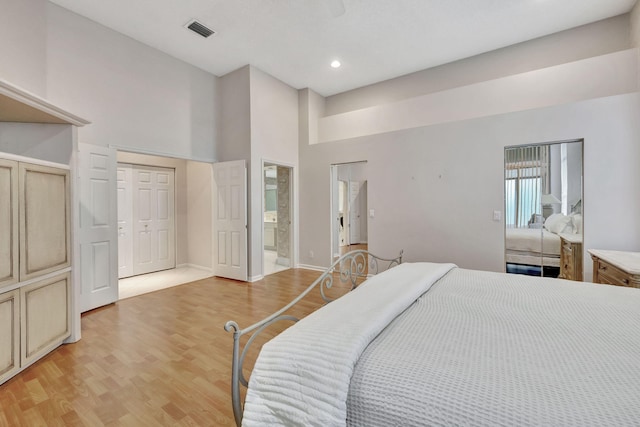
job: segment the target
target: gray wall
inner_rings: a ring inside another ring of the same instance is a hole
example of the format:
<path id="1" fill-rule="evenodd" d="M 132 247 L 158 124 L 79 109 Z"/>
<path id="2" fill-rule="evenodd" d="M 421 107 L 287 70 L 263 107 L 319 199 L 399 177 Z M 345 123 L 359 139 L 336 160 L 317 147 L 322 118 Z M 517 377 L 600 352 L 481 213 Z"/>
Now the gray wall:
<path id="1" fill-rule="evenodd" d="M 251 151 L 250 171 L 249 230 L 252 230 L 249 240 L 249 276 L 255 280 L 263 275 L 263 249 L 262 234 L 263 222 L 262 199 L 262 161 L 293 167 L 293 176 L 294 200 L 292 209 L 294 216 L 292 223 L 296 224 L 297 207 L 295 194 L 297 187 L 298 159 L 298 91 L 273 77 L 253 67 L 250 67 Z M 294 242 L 294 257 L 298 238 Z M 294 227 L 294 238 L 297 234 Z"/>
<path id="2" fill-rule="evenodd" d="M 46 69 L 41 70 L 47 81 L 46 99 L 91 120 L 93 124 L 79 129 L 79 141 L 100 145 L 112 145 L 132 151 L 137 151 L 195 160 L 212 161 L 217 157 L 219 108 L 216 77 L 60 7 L 46 1 L 47 21 L 47 56 Z"/>
<path id="3" fill-rule="evenodd" d="M 503 222 L 492 222 L 492 211 L 503 211 L 503 151 L 505 146 L 529 143 L 584 138 L 585 166 L 585 248 L 640 250 L 640 199 L 627 195 L 640 193 L 640 172 L 635 164 L 640 155 L 640 124 L 640 99 L 638 93 L 591 100 L 577 103 L 378 135 L 340 142 L 300 146 L 301 188 L 301 263 L 327 266 L 330 259 L 330 185 L 330 164 L 367 159 L 369 208 L 375 209 L 375 218 L 369 220 L 369 249 L 383 256 L 391 256 L 404 248 L 407 261 L 452 261 L 462 267 L 498 271 L 504 270 L 504 239 Z M 585 254 L 585 271 L 587 278 L 591 277 L 589 256 Z M 322 202 L 306 204 L 307 194 Z M 611 210 L 622 203 L 625 208 Z"/>
<path id="4" fill-rule="evenodd" d="M 46 97 L 46 56 L 47 42 L 46 38 L 47 26 L 47 0 L 0 0 L 0 78 L 42 97 Z"/>

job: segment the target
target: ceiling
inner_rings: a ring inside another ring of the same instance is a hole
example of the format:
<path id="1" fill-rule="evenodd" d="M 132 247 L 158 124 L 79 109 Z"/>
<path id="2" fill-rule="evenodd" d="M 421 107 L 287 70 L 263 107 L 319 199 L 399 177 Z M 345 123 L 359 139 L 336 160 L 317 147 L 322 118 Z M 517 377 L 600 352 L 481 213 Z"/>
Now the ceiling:
<path id="1" fill-rule="evenodd" d="M 218 76 L 250 64 L 298 89 L 308 87 L 326 96 L 385 80 L 624 13 L 629 12 L 637 0 L 107 0 L 49 0 L 59 5 Z M 206 40 L 183 27 L 192 19 L 197 19 L 217 32 Z M 342 66 L 336 69 L 329 67 L 333 59 L 341 60 Z"/>

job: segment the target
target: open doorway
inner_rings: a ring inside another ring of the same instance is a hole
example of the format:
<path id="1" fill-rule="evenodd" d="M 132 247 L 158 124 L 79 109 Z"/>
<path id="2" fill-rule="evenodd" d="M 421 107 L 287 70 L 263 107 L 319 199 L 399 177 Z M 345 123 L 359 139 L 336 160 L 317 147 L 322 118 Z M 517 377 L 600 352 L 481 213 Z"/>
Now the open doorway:
<path id="1" fill-rule="evenodd" d="M 368 221 L 367 216 L 368 206 L 366 161 L 331 165 L 331 188 L 332 212 L 331 216 L 332 242 L 332 255 L 333 259 L 351 250 L 360 249 L 368 249 Z"/>
<path id="2" fill-rule="evenodd" d="M 290 268 L 292 260 L 292 229 L 291 225 L 292 213 L 291 207 L 292 183 L 293 176 L 291 167 L 273 163 L 263 162 L 263 275 L 273 274 Z"/>
<path id="3" fill-rule="evenodd" d="M 211 254 L 212 248 L 211 236 L 212 182 L 211 164 L 181 159 L 119 151 L 118 156 L 117 175 L 118 249 L 119 299 L 126 298 L 212 276 Z"/>

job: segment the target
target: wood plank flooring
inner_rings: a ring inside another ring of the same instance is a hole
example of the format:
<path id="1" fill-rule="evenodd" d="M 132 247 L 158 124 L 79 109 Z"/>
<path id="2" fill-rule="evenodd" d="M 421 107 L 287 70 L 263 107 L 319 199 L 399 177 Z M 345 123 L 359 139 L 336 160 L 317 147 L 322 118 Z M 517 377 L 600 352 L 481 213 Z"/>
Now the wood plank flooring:
<path id="1" fill-rule="evenodd" d="M 222 329 L 227 320 L 236 320 L 241 327 L 247 327 L 284 305 L 320 275 L 317 271 L 290 269 L 267 277 L 259 282 L 246 283 L 216 278 L 207 279 L 127 299 L 106 307 L 84 314 L 82 318 L 82 339 L 77 343 L 64 345 L 0 387 L 0 426 L 234 426 L 230 398 L 230 375 L 232 336 Z M 301 317 L 321 306 L 322 301 L 316 289 L 291 314 Z M 343 292 L 338 285 L 335 292 Z"/>

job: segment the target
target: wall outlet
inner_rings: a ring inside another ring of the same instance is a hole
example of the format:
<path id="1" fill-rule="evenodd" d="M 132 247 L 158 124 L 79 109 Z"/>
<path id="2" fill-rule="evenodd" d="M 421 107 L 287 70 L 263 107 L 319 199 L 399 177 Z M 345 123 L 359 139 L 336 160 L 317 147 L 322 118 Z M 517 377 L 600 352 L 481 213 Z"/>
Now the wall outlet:
<path id="1" fill-rule="evenodd" d="M 309 252 L 309 258 L 313 259 L 314 257 L 314 252 L 315 251 L 311 250 Z"/>
<path id="2" fill-rule="evenodd" d="M 493 220 L 496 221 L 501 221 L 502 217 L 502 213 L 503 212 L 495 210 L 497 211 L 493 211 Z"/>

